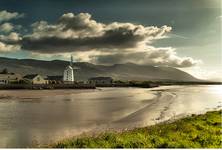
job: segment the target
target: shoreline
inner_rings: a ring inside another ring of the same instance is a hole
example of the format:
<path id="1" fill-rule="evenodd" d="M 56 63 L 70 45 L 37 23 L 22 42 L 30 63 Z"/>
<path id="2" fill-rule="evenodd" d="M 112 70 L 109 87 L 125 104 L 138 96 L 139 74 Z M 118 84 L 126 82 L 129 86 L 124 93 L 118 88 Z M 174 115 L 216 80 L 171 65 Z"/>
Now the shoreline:
<path id="1" fill-rule="evenodd" d="M 79 84 L 12 84 L 0 85 L 0 90 L 11 90 L 15 89 L 16 90 L 20 89 L 35 90 L 48 90 L 65 89 L 94 89 L 97 87 L 93 84 L 81 84 L 77 83 Z"/>
<path id="2" fill-rule="evenodd" d="M 0 84 L 0 91 L 3 90 L 46 90 L 71 89 L 87 89 L 106 88 L 125 88 L 129 87 L 142 88 L 154 88 L 164 86 L 180 86 L 198 85 L 222 85 L 222 83 L 218 82 L 157 82 L 151 83 L 144 81 L 144 83 L 129 83 L 113 84 L 109 84 L 99 85 L 84 83 L 66 84 Z"/>
<path id="3" fill-rule="evenodd" d="M 169 130 L 167 126 L 178 126 L 178 124 L 182 126 L 187 123 L 187 126 L 186 126 L 184 130 L 188 130 L 190 129 L 186 129 L 186 127 L 191 128 L 192 128 L 192 124 L 198 123 L 200 123 L 196 121 L 199 121 L 204 124 L 206 121 L 215 119 L 212 117 L 216 117 L 221 116 L 222 110 L 222 109 L 218 109 L 220 110 L 215 110 L 206 112 L 203 114 L 192 114 L 177 118 L 173 118 L 156 124 L 144 127 L 129 129 L 116 130 L 112 130 L 108 129 L 99 133 L 85 133 L 69 138 L 53 143 L 46 145 L 39 146 L 42 148 L 46 147 L 49 148 L 170 148 L 168 147 L 175 148 L 198 148 L 196 147 L 203 148 L 207 147 L 214 148 L 218 148 L 222 146 L 220 145 L 205 145 L 205 146 L 198 143 L 199 144 L 193 145 L 187 145 L 182 143 L 176 142 L 177 145 L 173 146 L 168 146 L 169 143 L 163 142 L 156 145 L 135 145 L 135 143 L 133 143 L 135 139 L 133 138 L 137 138 L 137 144 L 142 143 L 143 142 L 149 141 L 149 138 L 144 141 L 142 141 L 145 139 L 138 139 L 143 134 L 144 130 L 150 130 L 150 132 L 147 136 L 149 137 L 156 136 L 160 133 L 157 133 L 157 135 L 152 135 L 151 133 L 158 128 L 159 128 L 160 131 L 165 132 L 164 129 Z M 216 122 L 211 122 L 210 126 L 211 125 L 213 126 L 218 125 L 216 126 L 221 125 L 222 121 L 221 118 L 218 122 L 218 118 L 214 121 Z M 124 142 L 121 142 L 121 140 L 129 140 L 128 137 L 132 138 L 128 143 L 124 145 Z M 121 138 L 120 142 L 119 144 L 116 140 L 114 141 L 109 141 L 113 139 L 114 138 L 116 139 Z M 188 132 L 191 136 L 192 135 L 194 131 Z M 155 139 L 161 138 L 160 139 L 165 138 L 161 136 Z M 200 129 L 202 133 L 203 131 L 201 129 L 205 128 L 203 127 Z M 178 130 L 174 130 L 175 133 Z M 104 146 L 104 142 L 107 143 Z M 180 130 L 183 132 L 183 129 Z M 220 143 L 222 144 L 222 140 Z M 221 126 L 220 127 L 217 128 L 221 128 Z M 109 144 L 107 144 L 108 141 Z M 136 137 L 131 137 L 134 136 Z"/>

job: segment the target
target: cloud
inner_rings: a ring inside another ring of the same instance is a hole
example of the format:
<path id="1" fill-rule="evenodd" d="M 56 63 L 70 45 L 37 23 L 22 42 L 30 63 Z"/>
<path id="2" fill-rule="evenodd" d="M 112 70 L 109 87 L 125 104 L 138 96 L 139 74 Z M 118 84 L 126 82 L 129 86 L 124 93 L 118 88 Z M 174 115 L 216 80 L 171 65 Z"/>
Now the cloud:
<path id="1" fill-rule="evenodd" d="M 15 30 L 19 30 L 23 27 L 20 25 L 15 25 L 11 23 L 7 22 L 6 23 L 0 24 L 0 32 L 4 33 L 8 33 L 13 31 Z"/>
<path id="2" fill-rule="evenodd" d="M 149 47 L 149 48 L 143 51 L 137 52 L 120 53 L 101 55 L 94 55 L 90 56 L 92 61 L 95 63 L 100 64 L 107 64 L 109 65 L 115 63 L 121 64 L 124 63 L 133 63 L 140 64 L 145 65 L 143 64 L 150 65 L 166 66 L 177 67 L 182 67 L 180 68 L 186 67 L 190 67 L 197 64 L 201 62 L 200 60 L 195 60 L 190 57 L 178 57 L 176 54 L 175 49 L 174 49 L 170 47 L 165 48 L 161 48 Z"/>
<path id="3" fill-rule="evenodd" d="M 11 23 L 4 23 L 0 25 L 0 32 L 5 32 L 6 33 L 11 31 L 15 28 L 14 27 Z"/>
<path id="4" fill-rule="evenodd" d="M 0 12 L 0 22 L 7 21 L 12 20 L 10 19 L 15 19 L 19 18 L 24 17 L 24 14 L 20 14 L 16 12 L 9 12 L 5 10 L 1 11 Z"/>
<path id="5" fill-rule="evenodd" d="M 9 12 L 5 10 L 1 11 L 0 12 L 0 34 L 0 52 L 7 52 L 11 51 L 20 50 L 21 46 L 19 42 L 20 40 L 21 42 L 22 38 L 19 33 L 15 32 L 11 32 L 14 30 L 17 30 L 21 28 L 21 25 L 13 25 L 12 23 L 6 22 L 4 21 L 10 21 L 8 20 L 16 19 L 20 18 L 24 16 L 24 14 L 20 14 L 16 12 Z"/>
<path id="6" fill-rule="evenodd" d="M 32 52 L 30 56 L 32 58 L 41 59 L 46 60 L 44 59 L 51 60 L 59 59 L 64 60 L 69 60 L 71 55 L 75 56 L 74 57 L 74 61 L 85 62 L 92 62 L 93 64 L 92 57 L 97 55 L 100 56 L 98 55 L 112 54 L 112 52 L 103 52 L 95 50 L 90 50 L 92 51 L 75 52 L 69 53 L 71 52 L 63 53 L 56 53 L 52 54 L 38 53 Z"/>
<path id="7" fill-rule="evenodd" d="M 10 34 L 6 35 L 0 35 L 0 52 L 4 52 L 13 51 L 20 50 L 21 48 L 21 44 L 20 46 L 19 42 L 22 38 L 19 34 L 15 32 L 11 32 Z"/>
<path id="8" fill-rule="evenodd" d="M 2 42 L 0 42 L 0 52 L 8 52 L 18 50 L 20 49 L 20 45 L 18 45 L 6 44 Z"/>
<path id="9" fill-rule="evenodd" d="M 91 15 L 88 13 L 82 13 L 75 15 L 72 13 L 68 13 L 61 16 L 58 21 L 59 24 L 64 25 L 64 30 L 68 30 L 71 29 L 77 31 L 81 31 L 85 30 L 87 33 L 87 31 L 92 33 L 93 32 L 99 32 L 103 30 L 104 24 L 96 22 L 95 20 L 91 19 Z"/>
<path id="10" fill-rule="evenodd" d="M 76 60 L 81 61 L 85 61 L 100 64 L 105 64 L 126 63 L 128 62 L 140 64 L 159 65 L 178 67 L 190 67 L 200 62 L 199 60 L 195 60 L 190 57 L 179 57 L 177 54 L 175 49 L 171 47 L 156 47 L 152 46 L 153 41 L 165 38 L 168 38 L 168 33 L 170 33 L 172 29 L 171 27 L 164 25 L 162 27 L 150 26 L 145 26 L 140 24 L 113 22 L 107 24 L 98 22 L 92 18 L 92 16 L 88 13 L 72 14 L 74 13 L 67 13 L 58 18 L 58 20 L 53 24 L 51 24 L 46 21 L 40 21 L 36 22 L 31 25 L 31 32 L 25 35 L 21 35 L 15 32 L 12 32 L 7 35 L 0 35 L 0 40 L 1 44 L 0 51 L 9 51 L 15 49 L 19 49 L 31 52 L 33 57 L 45 58 L 50 59 L 51 57 L 60 59 L 69 57 L 70 53 L 74 55 Z M 8 33 L 14 29 L 8 24 L 8 26 Z M 7 33 L 7 26 L 4 31 Z"/>
<path id="11" fill-rule="evenodd" d="M 49 24 L 45 21 L 37 22 L 31 25 L 33 30 L 32 34 L 25 36 L 22 41 L 22 48 L 28 50 L 35 52 L 48 53 L 68 52 L 79 51 L 88 51 L 92 49 L 113 49 L 118 48 L 120 49 L 135 48 L 142 43 L 149 43 L 153 40 L 163 38 L 165 37 L 165 34 L 171 31 L 171 27 L 163 26 L 160 28 L 152 26 L 148 27 L 141 25 L 134 24 L 130 23 L 123 23 L 115 22 L 108 24 L 99 23 L 92 19 L 90 14 L 86 13 L 81 13 L 77 15 L 71 14 L 73 13 L 69 13 L 61 16 L 58 20 L 56 24 Z"/>
<path id="12" fill-rule="evenodd" d="M 22 38 L 19 33 L 13 32 L 9 33 L 11 34 L 5 35 L 0 35 L 0 41 L 6 43 L 15 44 L 19 44 L 19 41 L 23 40 L 22 39 Z"/>

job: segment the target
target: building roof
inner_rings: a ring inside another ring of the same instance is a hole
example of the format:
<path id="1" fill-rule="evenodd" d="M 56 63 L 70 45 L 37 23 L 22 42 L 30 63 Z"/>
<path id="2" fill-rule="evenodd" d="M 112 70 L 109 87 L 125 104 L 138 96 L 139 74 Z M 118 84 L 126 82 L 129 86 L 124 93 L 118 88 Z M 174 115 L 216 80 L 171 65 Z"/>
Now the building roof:
<path id="1" fill-rule="evenodd" d="M 88 80 L 112 80 L 112 78 L 110 77 L 93 77 Z"/>
<path id="2" fill-rule="evenodd" d="M 29 79 L 33 79 L 37 76 L 39 75 L 37 74 L 27 74 L 29 75 L 25 75 L 23 78 Z"/>
<path id="3" fill-rule="evenodd" d="M 45 79 L 49 80 L 57 80 L 58 81 L 63 80 L 63 76 L 47 76 L 48 77 Z"/>

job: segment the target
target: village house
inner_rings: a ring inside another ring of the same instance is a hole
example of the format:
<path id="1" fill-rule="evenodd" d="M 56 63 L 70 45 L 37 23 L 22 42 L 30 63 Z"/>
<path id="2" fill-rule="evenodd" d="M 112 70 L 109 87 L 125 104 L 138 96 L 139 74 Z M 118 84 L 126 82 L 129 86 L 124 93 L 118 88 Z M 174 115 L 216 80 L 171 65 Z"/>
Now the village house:
<path id="1" fill-rule="evenodd" d="M 47 78 L 46 79 L 48 84 L 62 84 L 63 82 L 63 76 L 47 76 Z"/>
<path id="2" fill-rule="evenodd" d="M 5 84 L 14 83 L 18 83 L 22 81 L 22 76 L 20 74 L 10 73 L 0 73 L 0 84 Z"/>
<path id="3" fill-rule="evenodd" d="M 47 82 L 41 75 L 37 74 L 28 74 L 30 75 L 26 75 L 23 77 L 24 81 L 25 81 L 32 84 L 46 84 Z"/>
<path id="4" fill-rule="evenodd" d="M 102 85 L 108 85 L 112 84 L 113 80 L 111 77 L 92 77 L 94 78 L 91 78 L 87 81 L 91 84 Z"/>

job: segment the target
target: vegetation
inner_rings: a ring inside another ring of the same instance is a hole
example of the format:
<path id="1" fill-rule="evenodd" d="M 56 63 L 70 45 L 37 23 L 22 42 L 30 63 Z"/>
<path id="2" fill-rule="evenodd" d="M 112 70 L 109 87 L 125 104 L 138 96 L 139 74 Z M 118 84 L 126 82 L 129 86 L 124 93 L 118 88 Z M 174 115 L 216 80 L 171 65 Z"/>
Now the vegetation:
<path id="1" fill-rule="evenodd" d="M 112 132 L 108 133 L 104 133 L 100 134 L 95 137 L 87 137 L 75 138 L 62 141 L 50 146 L 54 148 L 222 148 L 222 137 L 221 130 L 222 132 L 221 122 L 222 124 L 221 117 L 222 110 L 218 111 L 209 112 L 203 115 L 193 115 L 189 117 L 172 122 L 158 124 L 153 126 L 126 131 L 119 133 Z"/>
<path id="2" fill-rule="evenodd" d="M 147 81 L 125 81 L 117 80 L 116 82 L 115 80 L 111 86 L 118 87 L 135 87 L 148 88 L 157 87 L 158 85 L 158 84 Z M 109 84 L 108 86 L 110 86 Z"/>
<path id="3" fill-rule="evenodd" d="M 113 85 L 116 86 L 121 86 L 125 87 L 123 86 L 138 87 L 142 87 L 146 88 L 159 86 L 164 85 L 215 85 L 222 84 L 222 82 L 218 82 L 202 81 L 184 81 L 168 80 L 160 80 L 144 81 L 125 81 L 118 80 L 114 81 Z"/>

